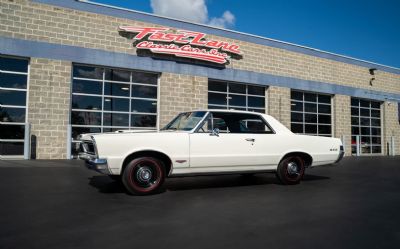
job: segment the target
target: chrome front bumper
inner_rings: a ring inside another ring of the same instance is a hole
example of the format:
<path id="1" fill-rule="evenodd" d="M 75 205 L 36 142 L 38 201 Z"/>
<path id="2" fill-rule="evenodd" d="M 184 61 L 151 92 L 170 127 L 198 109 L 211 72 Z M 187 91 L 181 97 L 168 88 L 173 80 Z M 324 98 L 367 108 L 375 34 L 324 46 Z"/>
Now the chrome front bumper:
<path id="1" fill-rule="evenodd" d="M 80 153 L 79 155 L 79 159 L 85 160 L 85 164 L 88 169 L 94 170 L 98 172 L 103 174 L 110 175 L 111 173 L 109 169 L 108 164 L 106 159 L 100 159 L 98 158 L 94 155 L 86 153 Z"/>

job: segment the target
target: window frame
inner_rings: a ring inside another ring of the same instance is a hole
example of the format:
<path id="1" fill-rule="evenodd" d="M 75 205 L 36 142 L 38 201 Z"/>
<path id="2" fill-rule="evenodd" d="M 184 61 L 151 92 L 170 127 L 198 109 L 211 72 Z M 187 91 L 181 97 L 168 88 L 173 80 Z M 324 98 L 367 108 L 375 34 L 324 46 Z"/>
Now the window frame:
<path id="1" fill-rule="evenodd" d="M 351 97 L 350 106 L 350 112 L 351 134 L 351 140 L 353 143 L 353 137 L 360 136 L 360 144 L 363 138 L 368 138 L 370 142 L 368 142 L 366 146 L 370 146 L 369 147 L 370 152 L 362 152 L 362 147 L 360 151 L 360 155 L 378 155 L 383 154 L 384 145 L 383 140 L 384 137 L 382 133 L 383 129 L 382 121 L 383 122 L 382 102 L 380 101 L 354 97 Z M 362 128 L 368 128 L 369 132 L 369 135 L 362 135 L 361 132 Z M 369 125 L 361 125 L 361 119 L 369 119 Z M 361 109 L 368 110 L 370 116 L 365 116 L 361 114 Z M 379 111 L 379 117 L 372 117 L 372 110 Z M 372 135 L 372 129 L 379 129 L 380 135 Z M 380 144 L 372 143 L 373 138 L 380 138 Z M 361 107 L 361 101 L 368 102 L 369 107 Z M 379 126 L 372 125 L 372 120 L 379 120 Z M 380 147 L 380 152 L 373 153 L 373 147 Z M 358 113 L 357 115 L 352 115 L 352 108 L 357 109 Z M 372 107 L 372 103 L 379 103 L 379 108 Z M 353 127 L 359 130 L 358 134 L 353 134 Z M 358 118 L 358 124 L 353 124 L 353 118 Z M 357 147 L 356 143 L 354 146 L 351 142 L 352 154 L 356 154 L 356 152 L 353 153 L 353 147 Z M 355 99 L 358 103 L 358 106 L 353 105 L 352 103 Z"/>
<path id="2" fill-rule="evenodd" d="M 333 108 L 332 99 L 333 95 L 321 93 L 304 91 L 295 89 L 291 89 L 290 94 L 290 103 L 291 107 L 290 110 L 290 116 L 295 113 L 301 114 L 302 118 L 301 122 L 290 120 L 290 125 L 291 125 L 290 129 L 293 133 L 298 134 L 318 136 L 333 137 Z M 319 126 L 326 126 L 330 127 L 330 133 L 319 133 Z M 312 125 L 316 126 L 316 132 L 312 133 L 306 132 L 306 125 Z M 311 104 L 316 105 L 316 111 L 314 112 L 305 110 L 306 104 Z M 316 122 L 306 122 L 306 115 L 316 115 Z M 302 104 L 302 111 L 293 110 L 292 105 L 293 107 L 293 102 Z M 302 133 L 294 132 L 292 128 L 293 124 L 302 126 Z M 330 113 L 320 112 L 319 105 L 324 106 L 329 106 L 330 110 Z M 329 117 L 331 123 L 320 123 L 320 116 Z M 305 99 L 305 94 L 315 95 L 315 101 L 310 101 Z M 321 102 L 319 100 L 319 96 L 329 97 L 330 99 L 329 103 Z M 302 100 L 297 100 L 299 99 L 291 98 L 294 92 L 302 95 Z"/>
<path id="3" fill-rule="evenodd" d="M 267 99 L 266 92 L 267 86 L 262 85 L 258 85 L 240 82 L 226 81 L 214 79 L 208 79 L 207 97 L 210 94 L 208 93 L 226 95 L 226 105 L 214 104 L 210 104 L 209 98 L 207 102 L 208 109 L 218 109 L 237 110 L 241 110 L 265 114 L 267 109 Z M 230 105 L 229 103 L 232 98 L 231 95 L 236 96 L 242 96 L 246 98 L 246 102 L 245 106 Z M 253 107 L 249 106 L 249 97 L 262 98 L 264 102 L 264 108 L 258 107 Z M 220 91 L 210 90 L 210 84 L 214 83 L 225 83 L 226 87 L 225 91 Z M 263 95 L 249 94 L 249 86 L 253 86 L 263 88 Z M 238 85 L 245 86 L 245 93 L 239 93 L 231 92 L 230 85 Z M 259 110 L 257 111 L 251 111 L 253 110 Z"/>
<path id="4" fill-rule="evenodd" d="M 28 109 L 29 99 L 30 75 L 31 67 L 30 58 L 25 57 L 21 57 L 6 55 L 0 55 L 0 57 L 4 58 L 8 58 L 18 60 L 23 60 L 27 62 L 27 67 L 26 72 L 3 70 L 0 67 L 0 73 L 5 74 L 22 75 L 26 75 L 26 89 L 17 88 L 3 87 L 0 86 L 0 90 L 12 91 L 17 92 L 25 92 L 25 105 L 4 105 L 0 104 L 0 108 L 8 108 L 23 109 L 25 114 L 24 122 L 14 122 L 0 121 L 0 125 L 24 126 L 23 130 L 24 130 L 24 139 L 0 139 L 0 143 L 22 143 L 25 147 L 25 133 L 26 125 L 28 121 L 28 115 L 29 107 Z M 10 155 L 4 155 L 0 154 L 0 159 L 15 158 L 24 158 L 24 151 L 22 154 Z"/>
<path id="5" fill-rule="evenodd" d="M 253 115 L 258 117 L 263 123 L 266 127 L 267 126 L 270 131 L 266 132 L 232 132 L 222 133 L 225 134 L 266 134 L 264 135 L 271 134 L 276 134 L 275 130 L 272 128 L 262 115 L 262 114 L 256 112 L 252 113 L 229 112 L 217 111 L 212 111 L 210 110 L 205 116 L 204 118 L 193 131 L 193 133 L 204 133 L 208 134 L 210 132 L 199 132 L 199 131 L 208 120 L 210 118 L 211 118 L 211 122 L 212 130 L 214 129 L 214 122 L 213 113 L 232 114 L 232 113 L 237 114 Z"/>

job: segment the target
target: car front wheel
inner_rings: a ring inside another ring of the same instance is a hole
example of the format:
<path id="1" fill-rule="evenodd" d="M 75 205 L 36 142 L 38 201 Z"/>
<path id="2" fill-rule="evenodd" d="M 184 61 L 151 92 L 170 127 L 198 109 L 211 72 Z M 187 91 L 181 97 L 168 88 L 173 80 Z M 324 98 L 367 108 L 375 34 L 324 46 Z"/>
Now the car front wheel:
<path id="1" fill-rule="evenodd" d="M 133 160 L 127 165 L 123 172 L 122 181 L 127 190 L 132 194 L 141 195 L 152 194 L 158 191 L 162 185 L 164 181 L 165 177 L 165 169 L 163 163 L 159 160 L 155 158 L 151 157 L 141 157 Z"/>
<path id="2" fill-rule="evenodd" d="M 283 184 L 288 185 L 298 184 L 304 176 L 305 168 L 304 160 L 301 157 L 297 156 L 289 156 L 285 158 L 284 158 L 280 163 L 277 170 L 277 176 L 278 178 Z"/>

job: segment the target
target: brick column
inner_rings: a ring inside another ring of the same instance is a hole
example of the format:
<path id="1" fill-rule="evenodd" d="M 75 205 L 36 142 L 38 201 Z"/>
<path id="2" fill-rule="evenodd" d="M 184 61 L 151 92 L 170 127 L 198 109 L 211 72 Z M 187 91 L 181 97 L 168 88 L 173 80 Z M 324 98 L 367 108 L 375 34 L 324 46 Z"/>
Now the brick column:
<path id="1" fill-rule="evenodd" d="M 276 118 L 277 119 L 283 124 L 290 129 L 290 112 L 291 108 L 290 95 L 290 90 L 291 89 L 282 87 L 270 86 L 267 90 L 267 95 L 268 107 L 267 105 L 268 110 L 268 114 Z"/>
<path id="2" fill-rule="evenodd" d="M 347 156 L 351 155 L 351 106 L 350 108 L 351 102 L 351 97 L 344 95 L 335 95 L 333 98 L 332 108 L 333 106 L 333 136 L 341 139 L 344 135 L 344 144 L 346 149 L 345 154 Z"/>
<path id="3" fill-rule="evenodd" d="M 164 126 L 174 117 L 181 112 L 207 108 L 207 101 L 208 80 L 206 77 L 192 76 L 169 73 L 162 73 L 160 80 L 160 127 Z"/>
<path id="4" fill-rule="evenodd" d="M 67 126 L 69 122 L 70 96 L 71 78 L 71 63 L 63 61 L 46 59 L 32 58 L 30 62 L 29 96 L 28 111 L 28 121 L 31 125 L 32 136 L 36 142 L 36 159 L 67 159 L 66 151 L 67 135 Z"/>
<path id="5" fill-rule="evenodd" d="M 396 155 L 400 155 L 400 125 L 398 119 L 398 104 L 395 102 L 385 102 L 383 103 L 382 114 L 383 123 L 382 132 L 382 136 L 383 144 L 382 142 L 383 150 L 384 154 L 387 155 L 388 153 L 388 143 L 390 143 L 390 137 L 393 136 L 395 137 L 395 151 Z"/>

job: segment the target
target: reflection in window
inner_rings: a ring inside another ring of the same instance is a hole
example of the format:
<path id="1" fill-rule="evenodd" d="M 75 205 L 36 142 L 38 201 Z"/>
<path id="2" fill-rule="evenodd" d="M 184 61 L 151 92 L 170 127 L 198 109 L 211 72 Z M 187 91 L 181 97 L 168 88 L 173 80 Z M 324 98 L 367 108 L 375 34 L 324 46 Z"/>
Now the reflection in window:
<path id="1" fill-rule="evenodd" d="M 22 157 L 24 150 L 24 140 L 25 132 L 26 112 L 27 84 L 28 74 L 28 60 L 16 58 L 0 56 L 0 158 L 10 156 L 15 156 Z"/>
<path id="2" fill-rule="evenodd" d="M 265 87 L 230 82 L 226 82 L 213 80 L 209 80 L 208 85 L 208 109 L 230 109 L 250 111 L 265 113 Z"/>
<path id="3" fill-rule="evenodd" d="M 292 90 L 291 93 L 291 128 L 292 132 L 300 134 L 316 135 L 321 136 L 332 136 L 331 117 L 331 96 L 313 93 L 304 92 Z"/>
<path id="4" fill-rule="evenodd" d="M 352 144 L 352 153 L 356 155 L 357 149 L 356 136 L 359 135 L 360 137 L 360 153 L 365 154 L 382 153 L 381 135 L 380 102 L 373 101 L 362 99 L 355 98 L 351 98 L 351 122 Z"/>

